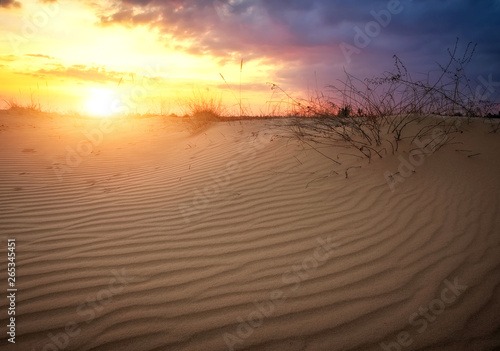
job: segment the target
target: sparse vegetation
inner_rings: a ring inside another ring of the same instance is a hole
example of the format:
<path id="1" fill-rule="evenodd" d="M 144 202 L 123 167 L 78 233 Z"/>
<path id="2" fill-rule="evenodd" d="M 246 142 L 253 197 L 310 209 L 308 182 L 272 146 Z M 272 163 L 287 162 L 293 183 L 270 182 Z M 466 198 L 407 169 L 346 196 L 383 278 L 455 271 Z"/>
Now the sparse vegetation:
<path id="1" fill-rule="evenodd" d="M 466 67 L 473 57 L 475 46 L 469 43 L 461 57 L 458 53 L 459 43 L 457 39 L 454 49 L 449 51 L 449 61 L 444 65 L 440 65 L 440 73 L 436 76 L 429 75 L 423 80 L 414 80 L 401 60 L 395 54 L 394 59 L 394 71 L 383 73 L 380 77 L 369 79 L 360 79 L 346 72 L 345 79 L 338 84 L 329 86 L 330 96 L 319 94 L 314 98 L 305 100 L 293 98 L 274 83 L 271 88 L 285 94 L 287 103 L 292 105 L 293 115 L 313 118 L 294 118 L 287 125 L 290 137 L 297 139 L 318 151 L 316 145 L 327 145 L 353 149 L 355 153 L 370 160 L 397 151 L 401 142 L 405 140 L 412 142 L 417 138 L 427 137 L 431 135 L 432 130 L 438 127 L 448 135 L 457 132 L 457 128 L 452 120 L 443 119 L 430 123 L 421 123 L 433 115 L 452 116 L 464 116 L 464 120 L 470 122 L 471 117 L 485 117 L 497 104 L 491 101 L 485 100 L 473 88 L 466 74 Z"/>
<path id="2" fill-rule="evenodd" d="M 237 102 L 238 107 L 239 111 L 239 117 L 241 118 L 244 114 L 248 114 L 248 108 L 244 107 L 242 101 L 242 76 L 244 60 L 243 61 L 243 57 L 240 62 L 239 71 L 239 97 L 236 96 L 234 89 L 230 86 L 225 78 L 222 73 L 218 73 L 231 93 Z"/>
<path id="3" fill-rule="evenodd" d="M 47 108 L 42 109 L 42 105 L 40 99 L 41 94 L 40 91 L 40 86 L 37 82 L 37 86 L 36 90 L 30 88 L 28 98 L 24 97 L 24 94 L 20 91 L 19 93 L 20 99 L 28 102 L 22 103 L 14 98 L 1 98 L 0 101 L 3 101 L 4 105 L 9 110 L 17 112 L 24 112 L 22 111 L 31 112 L 40 112 L 47 111 Z M 46 102 L 49 102 L 48 95 L 48 86 L 47 81 L 45 81 L 46 91 Z"/>
<path id="4" fill-rule="evenodd" d="M 317 145 L 336 146 L 353 150 L 338 154 L 370 159 L 398 151 L 402 141 L 412 142 L 415 138 L 428 136 L 433 128 L 439 127 L 451 134 L 458 131 L 452 120 L 444 118 L 434 124 L 422 123 L 431 116 L 448 116 L 463 117 L 464 122 L 469 123 L 472 117 L 483 117 L 491 120 L 491 132 L 496 134 L 500 129 L 498 102 L 494 99 L 489 100 L 487 94 L 478 94 L 478 90 L 467 76 L 466 69 L 473 57 L 476 46 L 470 42 L 460 54 L 458 38 L 455 47 L 449 51 L 449 60 L 443 65 L 439 65 L 438 73 L 428 73 L 423 79 L 415 80 L 399 57 L 394 55 L 394 69 L 377 77 L 361 79 L 347 72 L 342 80 L 304 99 L 293 96 L 276 84 L 270 83 L 272 95 L 267 103 L 268 109 L 259 117 L 290 117 L 286 122 L 289 137 L 297 139 L 313 148 Z M 193 91 L 191 96 L 178 102 L 183 121 L 190 132 L 197 133 L 207 129 L 212 123 L 229 118 L 230 111 L 240 119 L 246 118 L 248 110 L 242 103 L 242 84 L 243 58 L 239 63 L 239 91 L 228 84 L 223 75 L 219 74 L 238 104 L 227 108 L 222 102 L 222 94 L 210 88 Z M 14 100 L 3 99 L 8 109 L 41 112 L 40 88 L 37 84 L 38 90 L 31 90 L 27 104 L 21 104 Z M 161 116 L 177 117 L 171 110 L 170 102 L 163 97 L 158 111 Z M 143 117 L 155 115 L 150 108 Z M 134 74 L 131 74 L 131 85 L 135 84 Z M 117 86 L 125 84 L 122 77 Z M 233 110 L 238 107 L 239 114 Z M 129 111 L 129 116 L 135 115 Z"/>
<path id="5" fill-rule="evenodd" d="M 184 101 L 184 106 L 185 112 L 188 117 L 184 117 L 188 130 L 193 133 L 198 133 L 208 128 L 213 122 L 218 121 L 225 111 L 225 107 L 222 103 L 222 99 L 221 95 L 214 92 L 207 88 L 206 90 L 193 91 L 192 96 Z"/>
<path id="6" fill-rule="evenodd" d="M 42 112 L 42 110 L 41 106 L 39 102 L 36 102 L 32 99 L 30 103 L 24 104 L 18 103 L 16 100 L 12 99 L 2 99 L 7 107 L 7 110 L 15 111 L 22 112 L 20 111 L 37 112 Z"/>

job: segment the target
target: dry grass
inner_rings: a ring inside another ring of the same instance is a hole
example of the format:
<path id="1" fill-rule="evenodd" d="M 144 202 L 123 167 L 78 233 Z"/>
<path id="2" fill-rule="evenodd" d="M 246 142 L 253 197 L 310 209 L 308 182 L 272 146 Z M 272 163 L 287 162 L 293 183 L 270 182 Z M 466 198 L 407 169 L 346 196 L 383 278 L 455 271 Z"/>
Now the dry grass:
<path id="1" fill-rule="evenodd" d="M 186 114 L 185 121 L 187 129 L 192 133 L 198 133 L 209 128 L 212 123 L 220 120 L 220 117 L 223 116 L 226 110 L 222 102 L 222 96 L 208 88 L 204 90 L 193 91 L 192 96 L 186 99 L 183 106 Z"/>
<path id="2" fill-rule="evenodd" d="M 16 101 L 17 100 L 11 99 L 2 99 L 8 108 L 6 109 L 15 112 L 42 112 L 42 110 L 40 102 L 37 102 L 32 99 L 31 99 L 30 103 L 25 104 L 21 104 Z"/>
<path id="3" fill-rule="evenodd" d="M 387 72 L 375 79 L 360 79 L 346 72 L 346 77 L 337 85 L 328 86 L 332 96 L 318 95 L 311 99 L 297 99 L 292 97 L 275 84 L 271 88 L 285 95 L 287 104 L 291 105 L 294 115 L 314 118 L 295 118 L 288 125 L 291 136 L 315 148 L 314 144 L 337 146 L 354 149 L 354 153 L 370 160 L 373 156 L 382 157 L 386 154 L 396 152 L 401 142 L 405 140 L 411 141 L 429 135 L 433 129 L 439 128 L 450 134 L 457 132 L 454 122 L 444 119 L 431 125 L 422 122 L 432 115 L 455 116 L 464 116 L 464 121 L 468 122 L 472 116 L 485 116 L 498 104 L 483 100 L 477 95 L 466 75 L 466 66 L 470 63 L 476 47 L 469 42 L 462 56 L 458 54 L 458 39 L 454 49 L 449 51 L 449 61 L 444 65 L 440 65 L 440 72 L 437 76 L 428 74 L 425 80 L 413 80 L 405 66 L 398 57 L 394 56 L 394 72 Z"/>

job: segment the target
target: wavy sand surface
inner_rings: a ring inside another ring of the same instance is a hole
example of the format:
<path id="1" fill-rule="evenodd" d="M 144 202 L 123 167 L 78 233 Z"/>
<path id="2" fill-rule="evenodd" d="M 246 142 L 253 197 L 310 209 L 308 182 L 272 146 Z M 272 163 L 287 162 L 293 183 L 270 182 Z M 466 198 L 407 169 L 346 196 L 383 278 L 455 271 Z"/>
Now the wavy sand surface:
<path id="1" fill-rule="evenodd" d="M 16 238 L 16 345 L 9 344 L 6 332 L 8 299 L 0 300 L 1 349 L 10 350 L 370 350 L 492 350 L 500 348 L 500 186 L 499 135 L 491 134 L 482 122 L 461 126 L 464 131 L 450 144 L 420 160 L 414 171 L 391 191 L 383 173 L 396 171 L 402 162 L 396 155 L 368 162 L 346 154 L 339 155 L 342 166 L 335 165 L 319 153 L 278 135 L 277 120 L 223 122 L 193 136 L 185 131 L 182 121 L 153 118 L 112 122 L 110 126 L 82 119 L 15 115 L 4 112 L 0 114 L 0 233 L 1 287 L 7 288 L 7 238 Z M 399 155 L 406 160 L 411 146 L 402 147 Z M 350 151 L 320 149 L 331 156 Z"/>

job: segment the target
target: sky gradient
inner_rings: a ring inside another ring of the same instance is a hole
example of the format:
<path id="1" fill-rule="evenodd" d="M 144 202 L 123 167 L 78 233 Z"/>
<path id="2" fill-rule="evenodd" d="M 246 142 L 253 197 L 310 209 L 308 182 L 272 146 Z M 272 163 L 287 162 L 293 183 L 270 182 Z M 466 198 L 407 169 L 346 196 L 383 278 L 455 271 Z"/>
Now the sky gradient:
<path id="1" fill-rule="evenodd" d="M 447 48 L 452 48 L 458 36 L 462 53 L 468 42 L 477 43 L 474 59 L 468 67 L 468 77 L 476 84 L 488 84 L 484 88 L 498 94 L 500 77 L 499 66 L 500 0 L 465 1 L 405 0 L 360 0 L 356 1 L 322 0 L 305 1 L 291 0 L 109 0 L 105 1 L 51 0 L 0 0 L 0 97 L 24 103 L 34 97 L 47 109 L 85 111 L 88 101 L 105 94 L 116 100 L 112 109 L 121 108 L 121 112 L 179 112 L 177 106 L 194 91 L 207 89 L 221 94 L 228 106 L 238 105 L 240 78 L 243 103 L 255 114 L 266 113 L 266 102 L 273 98 L 268 82 L 273 82 L 292 94 L 305 97 L 316 89 L 320 90 L 342 78 L 344 70 L 361 78 L 375 76 L 392 69 L 394 53 L 399 56 L 416 79 L 437 68 L 437 62 L 444 63 L 448 57 Z M 242 58 L 244 64 L 240 77 L 240 65 Z"/>

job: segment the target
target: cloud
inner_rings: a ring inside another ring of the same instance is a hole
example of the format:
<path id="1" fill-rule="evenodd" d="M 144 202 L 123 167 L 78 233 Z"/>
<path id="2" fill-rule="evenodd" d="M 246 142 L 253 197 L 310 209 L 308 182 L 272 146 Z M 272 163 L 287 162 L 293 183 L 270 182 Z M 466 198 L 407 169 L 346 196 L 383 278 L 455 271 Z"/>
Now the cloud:
<path id="1" fill-rule="evenodd" d="M 15 55 L 10 54 L 8 55 L 0 55 L 0 61 L 11 62 L 15 61 L 19 58 Z"/>
<path id="2" fill-rule="evenodd" d="M 0 0 L 0 8 L 18 8 L 22 7 L 22 5 L 19 1 L 13 0 Z"/>
<path id="3" fill-rule="evenodd" d="M 72 78 L 77 80 L 98 83 L 118 82 L 120 78 L 124 76 L 125 72 L 120 72 L 108 70 L 105 67 L 99 66 L 73 65 L 68 67 L 58 63 L 49 65 L 50 68 L 43 68 L 35 71 L 27 72 L 15 72 L 19 74 L 34 76 L 38 78 L 46 78 L 47 76 L 60 77 L 66 79 Z"/>
<path id="4" fill-rule="evenodd" d="M 354 26 L 362 27 L 368 22 L 374 20 L 372 11 L 377 13 L 387 9 L 389 0 L 358 0 L 355 5 L 341 0 L 315 0 L 311 1 L 291 0 L 276 0 L 270 1 L 250 0 L 115 0 L 113 7 L 108 9 L 108 14 L 100 17 L 102 24 L 124 24 L 135 25 L 144 24 L 159 27 L 163 32 L 178 39 L 191 41 L 190 50 L 219 56 L 226 55 L 228 51 L 242 51 L 267 52 L 267 46 L 274 46 L 276 53 L 282 48 L 294 46 L 306 48 L 321 45 L 335 45 L 355 35 Z M 472 1 L 439 2 L 424 0 L 419 2 L 401 1 L 396 0 L 403 11 L 399 14 L 392 15 L 390 23 L 384 30 L 387 34 L 396 36 L 401 41 L 411 34 L 416 37 L 432 35 L 436 37 L 451 35 L 471 29 L 476 33 L 484 31 L 484 19 L 497 28 L 498 6 L 486 1 L 479 3 Z M 492 28 L 489 37 L 493 38 L 494 33 Z M 440 36 L 436 35 L 436 30 L 440 30 Z"/>
<path id="5" fill-rule="evenodd" d="M 39 58 L 49 59 L 52 60 L 56 58 L 47 55 L 39 54 L 25 54 L 25 56 Z"/>
<path id="6" fill-rule="evenodd" d="M 379 73 L 392 67 L 392 55 L 398 54 L 418 71 L 425 71 L 447 59 L 447 48 L 453 46 L 458 36 L 466 43 L 470 41 L 478 43 L 478 53 L 477 72 L 486 67 L 492 70 L 500 59 L 500 48 L 497 43 L 497 34 L 500 30 L 500 7 L 497 2 L 464 0 L 448 1 L 420 0 L 357 0 L 355 4 L 342 0 L 271 0 L 113 0 L 112 4 L 98 17 L 102 25 L 147 26 L 157 29 L 166 46 L 196 55 L 209 55 L 219 59 L 222 64 L 231 61 L 237 62 L 242 56 L 247 61 L 258 59 L 284 66 L 283 73 L 292 67 L 312 73 L 317 70 L 339 77 L 344 67 L 362 75 Z M 368 46 L 361 48 L 348 60 L 341 48 L 342 42 L 356 47 L 354 40 L 358 30 L 366 32 L 368 23 L 378 23 L 376 17 L 387 13 L 389 4 L 394 4 L 399 10 L 392 13 L 386 23 L 380 24 L 376 35 L 368 37 Z"/>

